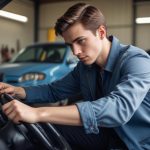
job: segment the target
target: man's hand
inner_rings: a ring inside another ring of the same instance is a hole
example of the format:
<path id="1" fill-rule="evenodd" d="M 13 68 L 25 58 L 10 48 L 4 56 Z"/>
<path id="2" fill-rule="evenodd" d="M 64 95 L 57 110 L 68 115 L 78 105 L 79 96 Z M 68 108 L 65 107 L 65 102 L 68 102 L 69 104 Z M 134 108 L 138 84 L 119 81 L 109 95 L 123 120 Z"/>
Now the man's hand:
<path id="1" fill-rule="evenodd" d="M 3 105 L 2 108 L 3 111 L 9 119 L 16 123 L 20 123 L 21 121 L 30 123 L 34 123 L 37 122 L 38 117 L 38 113 L 37 108 L 34 108 L 27 105 L 19 101 L 14 99 L 14 100 Z"/>
<path id="2" fill-rule="evenodd" d="M 4 93 L 10 94 L 11 96 L 15 96 L 19 98 L 19 99 L 23 99 L 27 96 L 26 95 L 24 88 L 20 87 L 16 87 L 9 84 L 8 84 L 1 82 L 0 83 L 0 95 Z"/>
<path id="3" fill-rule="evenodd" d="M 1 82 L 0 83 L 0 94 L 7 93 L 13 96 L 15 95 L 15 87 L 11 85 Z"/>
<path id="4" fill-rule="evenodd" d="M 7 117 L 15 123 L 25 122 L 29 123 L 44 122 L 48 122 L 56 124 L 73 125 L 82 125 L 82 124 L 78 110 L 76 105 L 69 106 L 55 107 L 36 107 L 38 108 L 31 107 L 15 99 L 3 105 L 2 108 L 3 112 L 5 113 Z"/>

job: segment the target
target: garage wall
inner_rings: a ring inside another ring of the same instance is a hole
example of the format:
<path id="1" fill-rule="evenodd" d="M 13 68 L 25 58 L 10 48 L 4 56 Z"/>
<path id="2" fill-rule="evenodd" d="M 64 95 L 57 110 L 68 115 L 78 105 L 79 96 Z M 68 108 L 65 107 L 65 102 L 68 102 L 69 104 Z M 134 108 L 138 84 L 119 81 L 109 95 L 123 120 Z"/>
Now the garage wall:
<path id="1" fill-rule="evenodd" d="M 28 44 L 33 42 L 33 16 L 33 3 L 23 0 L 13 0 L 13 1 L 8 4 L 8 5 L 3 8 L 3 10 L 18 14 L 23 15 L 28 17 L 28 22 L 26 23 L 22 23 L 8 19 L 7 19 L 0 17 L 0 48 L 2 48 L 2 46 L 6 46 L 7 45 L 9 49 L 13 48 L 16 50 L 21 48 L 27 45 Z M 1 62 L 1 58 L 0 60 Z"/>
<path id="2" fill-rule="evenodd" d="M 136 26 L 136 45 L 145 49 L 146 50 L 148 50 L 149 49 L 150 51 L 150 24 L 140 24 Z M 138 3 L 137 6 L 137 17 L 150 17 L 150 2 L 147 2 L 143 3 Z"/>
<path id="3" fill-rule="evenodd" d="M 132 39 L 132 35 L 131 37 L 132 31 L 132 26 L 131 28 L 132 22 L 132 15 L 131 17 L 132 11 L 132 5 L 131 0 L 113 0 L 113 5 L 111 0 L 85 0 L 83 1 L 77 1 L 56 3 L 48 4 L 44 4 L 42 5 L 40 10 L 41 14 L 40 19 L 40 41 L 47 41 L 47 32 L 49 28 L 50 27 L 54 27 L 55 22 L 57 18 L 63 14 L 66 10 L 67 8 L 74 4 L 78 2 L 86 2 L 96 6 L 101 9 L 101 10 L 104 14 L 106 17 L 106 19 L 108 27 L 108 33 L 116 35 L 122 42 L 127 43 L 131 43 Z M 57 38 L 57 40 L 62 40 L 61 38 Z"/>
<path id="4" fill-rule="evenodd" d="M 85 0 L 77 1 L 79 0 L 74 1 L 54 3 L 50 3 L 42 4 L 40 8 L 40 14 L 39 37 L 39 42 L 44 42 L 48 41 L 47 39 L 48 33 L 48 29 L 52 27 L 53 28 L 55 24 L 57 18 L 61 16 L 69 7 L 78 2 L 84 2 L 89 3 L 96 6 L 101 9 L 104 14 L 106 18 L 108 29 L 108 34 L 110 35 L 112 34 L 119 38 L 123 43 L 128 44 L 132 44 L 132 0 L 112 0 L 114 1 L 108 0 Z M 4 45 L 8 45 L 10 48 L 19 49 L 33 42 L 33 36 L 34 32 L 33 30 L 34 18 L 34 14 L 33 16 L 34 10 L 33 3 L 28 0 L 14 0 L 2 9 L 8 11 L 19 14 L 27 16 L 29 20 L 26 24 L 6 19 L 0 17 L 0 49 Z M 146 50 L 150 48 L 150 24 L 145 25 L 136 25 L 136 45 Z M 150 15 L 150 2 L 145 3 L 137 3 L 137 17 L 145 17 Z M 57 37 L 56 41 L 63 41 L 62 37 Z M 1 57 L 0 60 L 1 63 Z"/>

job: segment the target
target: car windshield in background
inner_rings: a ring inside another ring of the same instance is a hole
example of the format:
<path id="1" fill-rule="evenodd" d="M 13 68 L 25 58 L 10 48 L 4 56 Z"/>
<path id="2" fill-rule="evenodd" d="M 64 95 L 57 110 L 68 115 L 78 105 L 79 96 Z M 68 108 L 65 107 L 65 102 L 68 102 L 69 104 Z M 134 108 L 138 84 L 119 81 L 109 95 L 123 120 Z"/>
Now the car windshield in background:
<path id="1" fill-rule="evenodd" d="M 63 60 L 66 50 L 66 46 L 64 45 L 56 45 L 50 44 L 52 45 L 44 45 L 46 46 L 41 45 L 41 46 L 39 45 L 35 47 L 36 46 L 32 47 L 32 46 L 22 50 L 18 55 L 11 60 L 11 62 L 15 63 L 26 62 L 28 63 L 33 62 L 37 62 L 54 63 L 61 63 Z"/>

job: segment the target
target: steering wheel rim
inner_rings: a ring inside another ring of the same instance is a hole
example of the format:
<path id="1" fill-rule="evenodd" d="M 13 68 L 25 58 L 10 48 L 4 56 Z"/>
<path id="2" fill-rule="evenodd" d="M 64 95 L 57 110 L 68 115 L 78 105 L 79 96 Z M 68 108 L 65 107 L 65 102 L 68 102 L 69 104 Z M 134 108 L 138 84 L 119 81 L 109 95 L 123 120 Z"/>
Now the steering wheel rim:
<path id="1" fill-rule="evenodd" d="M 20 123 L 25 126 L 29 132 L 31 132 L 39 142 L 43 145 L 45 149 L 50 150 L 71 150 L 70 146 L 69 145 L 62 135 L 60 135 L 56 129 L 49 123 L 37 123 L 31 124 L 23 122 Z M 1 98 L 0 102 L 2 105 L 10 101 L 14 98 L 7 94 L 3 94 L 3 96 Z M 45 130 L 48 130 L 53 133 L 53 137 L 54 135 L 57 142 L 57 146 L 53 143 L 51 137 L 46 133 L 49 133 Z M 10 121 L 3 113 L 2 117 L 3 116 L 7 124 L 8 121 Z M 17 123 L 15 126 L 17 127 Z M 58 147 L 59 144 L 60 147 Z"/>

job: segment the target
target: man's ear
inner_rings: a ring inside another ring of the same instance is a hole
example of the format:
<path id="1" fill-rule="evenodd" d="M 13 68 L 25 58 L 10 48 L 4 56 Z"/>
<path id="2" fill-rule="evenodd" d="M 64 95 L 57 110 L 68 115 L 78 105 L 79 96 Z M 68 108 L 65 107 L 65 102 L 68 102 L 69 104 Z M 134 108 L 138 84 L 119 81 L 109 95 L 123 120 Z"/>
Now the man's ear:
<path id="1" fill-rule="evenodd" d="M 96 33 L 97 34 L 99 35 L 100 39 L 104 39 L 102 38 L 106 37 L 106 31 L 105 26 L 101 25 L 101 27 L 100 25 Z"/>
<path id="2" fill-rule="evenodd" d="M 96 37 L 99 38 L 99 31 L 97 29 L 96 33 Z"/>

